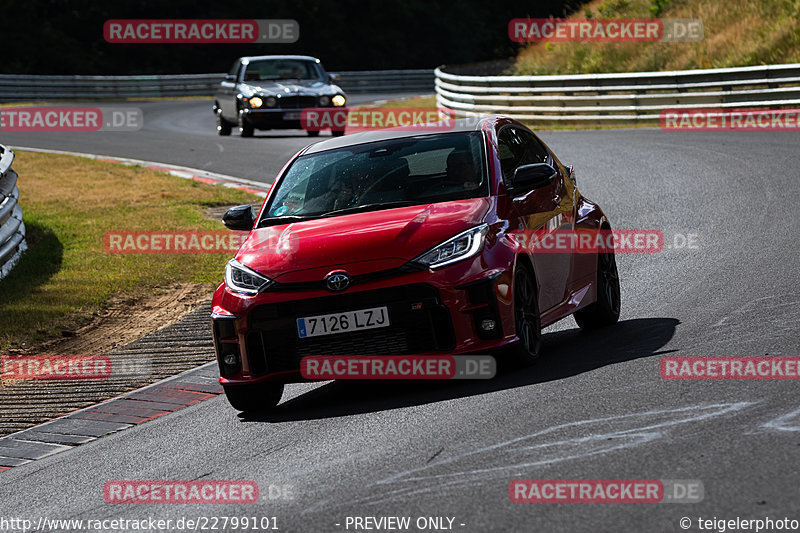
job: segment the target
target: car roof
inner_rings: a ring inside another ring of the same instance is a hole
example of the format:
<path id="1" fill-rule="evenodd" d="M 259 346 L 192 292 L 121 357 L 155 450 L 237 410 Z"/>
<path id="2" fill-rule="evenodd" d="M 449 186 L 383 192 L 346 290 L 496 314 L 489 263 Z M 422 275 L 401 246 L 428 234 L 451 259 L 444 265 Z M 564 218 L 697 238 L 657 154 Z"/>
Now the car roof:
<path id="1" fill-rule="evenodd" d="M 340 137 L 336 137 L 312 144 L 303 151 L 302 155 L 317 153 L 329 150 L 369 143 L 379 141 L 438 134 L 459 133 L 481 130 L 483 123 L 493 119 L 486 116 L 453 120 L 454 126 L 446 129 L 432 128 L 429 132 L 422 129 L 410 130 L 402 127 L 361 132 Z"/>
<path id="2" fill-rule="evenodd" d="M 320 62 L 319 59 L 311 56 L 299 55 L 264 55 L 260 56 L 245 56 L 240 58 L 240 62 L 245 60 L 250 61 L 254 60 L 275 59 L 279 60 L 284 59 L 307 60 L 316 62 Z"/>

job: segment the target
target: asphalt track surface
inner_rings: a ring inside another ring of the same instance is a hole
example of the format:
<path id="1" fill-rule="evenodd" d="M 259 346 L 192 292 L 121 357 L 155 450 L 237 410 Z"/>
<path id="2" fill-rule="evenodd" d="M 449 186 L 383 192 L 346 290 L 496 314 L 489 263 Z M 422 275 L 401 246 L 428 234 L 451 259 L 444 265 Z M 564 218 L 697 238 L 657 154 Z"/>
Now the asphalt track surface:
<path id="1" fill-rule="evenodd" d="M 543 133 L 542 137 L 564 162 L 576 165 L 580 191 L 601 205 L 616 228 L 660 228 L 671 246 L 660 253 L 618 255 L 624 305 L 619 325 L 586 335 L 569 319 L 545 330 L 545 357 L 533 368 L 509 371 L 490 381 L 378 385 L 348 382 L 290 385 L 276 414 L 258 418 L 239 417 L 222 396 L 53 456 L 0 473 L 0 517 L 127 519 L 229 516 L 276 516 L 280 531 L 346 531 L 346 517 L 411 516 L 413 525 L 417 517 L 452 517 L 454 531 L 682 531 L 678 520 L 687 516 L 697 532 L 699 519 L 800 519 L 800 384 L 796 381 L 664 381 L 658 372 L 661 356 L 799 356 L 800 314 L 798 239 L 800 224 L 794 210 L 800 201 L 800 135 L 793 133 L 670 133 L 642 129 Z M 97 153 L 185 165 L 268 182 L 289 156 L 310 141 L 299 132 L 265 133 L 251 139 L 216 137 L 207 103 L 177 101 L 136 104 L 145 110 L 145 128 L 137 133 L 77 134 L 0 133 L 0 143 Z M 584 503 L 516 504 L 508 500 L 509 481 L 517 479 L 621 479 L 700 480 L 705 488 L 702 503 Z M 259 483 L 264 501 L 249 505 L 111 505 L 104 502 L 103 487 L 108 480 L 197 480 L 251 480 Z M 294 499 L 268 499 L 269 485 L 291 485 Z M 697 249 L 674 249 L 675 235 L 696 234 Z"/>

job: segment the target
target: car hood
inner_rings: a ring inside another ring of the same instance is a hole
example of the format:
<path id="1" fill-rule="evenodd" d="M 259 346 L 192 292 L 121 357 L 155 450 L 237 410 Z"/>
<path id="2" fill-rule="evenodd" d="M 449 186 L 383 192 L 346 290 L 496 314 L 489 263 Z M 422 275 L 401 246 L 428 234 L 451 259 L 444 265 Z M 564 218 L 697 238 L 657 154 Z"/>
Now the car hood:
<path id="1" fill-rule="evenodd" d="M 247 83 L 242 84 L 242 93 L 270 95 L 275 95 L 279 94 L 284 95 L 294 94 L 317 95 L 340 93 L 342 92 L 338 86 L 326 83 L 319 80 L 284 80 L 266 81 Z"/>
<path id="2" fill-rule="evenodd" d="M 490 198 L 471 199 L 390 209 L 296 222 L 289 224 L 256 229 L 251 232 L 237 253 L 236 259 L 270 278 L 280 282 L 291 283 L 322 280 L 332 269 L 344 269 L 351 275 L 359 275 L 399 267 L 456 234 L 482 223 L 490 205 Z"/>

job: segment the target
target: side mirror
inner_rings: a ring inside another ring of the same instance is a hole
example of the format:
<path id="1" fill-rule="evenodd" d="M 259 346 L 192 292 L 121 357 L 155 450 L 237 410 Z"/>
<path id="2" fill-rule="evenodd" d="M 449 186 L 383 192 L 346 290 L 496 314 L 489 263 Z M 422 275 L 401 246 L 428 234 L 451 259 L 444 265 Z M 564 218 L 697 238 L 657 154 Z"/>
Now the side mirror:
<path id="1" fill-rule="evenodd" d="M 237 230 L 249 231 L 252 229 L 255 222 L 255 214 L 252 205 L 240 205 L 229 209 L 224 215 L 222 219 L 223 223 L 228 229 Z"/>
<path id="2" fill-rule="evenodd" d="M 329 83 L 337 82 L 340 80 L 341 76 L 339 73 L 329 73 L 328 76 Z"/>
<path id="3" fill-rule="evenodd" d="M 225 81 L 234 82 L 236 81 L 236 76 L 232 74 L 226 74 L 224 79 Z"/>
<path id="4" fill-rule="evenodd" d="M 556 170 L 551 166 L 545 163 L 538 163 L 536 164 L 522 165 L 515 170 L 511 188 L 509 192 L 513 195 L 522 194 L 550 184 L 555 178 L 557 174 Z"/>

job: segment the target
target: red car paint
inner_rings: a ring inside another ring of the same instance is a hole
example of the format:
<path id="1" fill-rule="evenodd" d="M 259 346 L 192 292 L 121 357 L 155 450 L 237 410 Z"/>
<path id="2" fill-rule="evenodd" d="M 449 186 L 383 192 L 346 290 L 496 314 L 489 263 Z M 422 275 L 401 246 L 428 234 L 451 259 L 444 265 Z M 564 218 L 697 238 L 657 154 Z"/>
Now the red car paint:
<path id="1" fill-rule="evenodd" d="M 503 117 L 484 118 L 471 129 L 484 133 L 490 189 L 488 197 L 395 208 L 292 223 L 253 230 L 236 255 L 236 259 L 261 274 L 280 283 L 298 284 L 299 290 L 267 291 L 253 296 L 233 292 L 222 282 L 214 294 L 212 312 L 216 320 L 234 324 L 230 336 L 213 327 L 218 357 L 235 350 L 241 366 L 220 378 L 220 384 L 230 385 L 272 381 L 286 382 L 301 381 L 299 367 L 264 371 L 254 372 L 253 354 L 247 351 L 248 334 L 260 325 L 252 315 L 259 306 L 319 302 L 335 297 L 342 301 L 370 291 L 422 284 L 435 288 L 452 324 L 453 344 L 445 351 L 422 351 L 407 355 L 486 353 L 519 341 L 515 328 L 513 298 L 514 271 L 522 261 L 529 262 L 535 275 L 542 328 L 596 301 L 597 254 L 531 254 L 519 248 L 509 233 L 516 230 L 597 229 L 608 223 L 599 207 L 579 194 L 570 173 L 550 151 L 551 163 L 558 177 L 548 185 L 514 198 L 507 194 L 498 151 L 498 135 L 503 129 L 511 127 L 531 132 L 517 121 Z M 489 228 L 482 251 L 475 256 L 438 269 L 403 272 L 358 283 L 337 294 L 315 284 L 334 270 L 344 270 L 353 277 L 400 268 L 407 262 L 449 238 L 485 222 Z M 502 334 L 494 339 L 480 338 L 474 313 L 486 304 L 472 302 L 464 286 L 485 280 L 491 287 Z M 270 359 L 270 335 L 261 336 L 268 367 Z M 278 175 L 277 184 L 297 157 L 309 148 L 297 153 Z M 283 234 L 284 252 L 277 253 L 274 246 Z M 276 190 L 274 184 L 262 207 L 262 214 Z M 295 320 L 294 316 L 282 317 L 277 314 L 273 320 Z M 345 142 L 350 136 L 326 142 Z M 364 306 L 354 303 L 353 310 Z"/>

